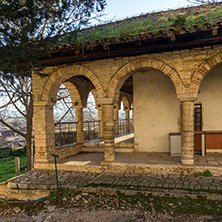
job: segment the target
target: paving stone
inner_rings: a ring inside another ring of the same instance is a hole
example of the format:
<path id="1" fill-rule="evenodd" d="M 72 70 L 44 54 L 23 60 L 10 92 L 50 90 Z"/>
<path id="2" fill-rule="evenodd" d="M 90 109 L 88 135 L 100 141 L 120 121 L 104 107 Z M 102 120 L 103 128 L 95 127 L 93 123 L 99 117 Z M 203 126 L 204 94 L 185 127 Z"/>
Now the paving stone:
<path id="1" fill-rule="evenodd" d="M 99 173 L 67 171 L 58 171 L 59 177 L 60 178 L 59 183 L 63 187 L 70 188 L 82 187 L 86 186 L 91 183 L 96 184 L 100 187 L 102 187 L 102 184 L 113 185 L 121 186 L 121 189 L 155 190 L 159 190 L 159 192 L 186 192 L 187 188 L 192 189 L 200 190 L 200 189 L 213 191 L 222 190 L 222 177 L 199 177 L 189 176 L 171 175 L 167 176 L 142 174 L 138 175 L 139 174 L 120 173 L 122 174 L 108 173 Z M 34 170 L 10 181 L 9 185 L 12 184 L 13 188 L 17 188 L 17 185 L 21 189 L 33 189 L 37 188 L 46 189 L 56 189 L 56 185 L 55 174 L 54 170 Z"/>

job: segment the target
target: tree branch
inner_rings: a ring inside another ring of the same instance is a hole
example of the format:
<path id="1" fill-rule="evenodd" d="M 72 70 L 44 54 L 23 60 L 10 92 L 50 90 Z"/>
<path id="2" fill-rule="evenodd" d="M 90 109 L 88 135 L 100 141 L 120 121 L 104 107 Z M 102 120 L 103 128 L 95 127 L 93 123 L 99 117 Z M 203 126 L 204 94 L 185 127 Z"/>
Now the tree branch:
<path id="1" fill-rule="evenodd" d="M 0 119 L 0 123 L 4 124 L 5 126 L 9 128 L 13 131 L 17 133 L 26 139 L 27 138 L 27 134 L 24 133 L 18 130 L 12 126 L 2 119 Z"/>

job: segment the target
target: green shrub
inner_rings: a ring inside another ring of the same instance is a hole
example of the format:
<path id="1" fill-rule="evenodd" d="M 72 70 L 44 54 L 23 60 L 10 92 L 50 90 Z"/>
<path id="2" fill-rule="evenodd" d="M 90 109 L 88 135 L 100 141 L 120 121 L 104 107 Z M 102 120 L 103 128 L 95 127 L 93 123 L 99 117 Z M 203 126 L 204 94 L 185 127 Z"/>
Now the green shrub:
<path id="1" fill-rule="evenodd" d="M 192 175 L 195 177 L 203 176 L 206 177 L 213 176 L 213 174 L 208 170 L 205 171 L 201 173 L 202 172 L 196 172 Z"/>

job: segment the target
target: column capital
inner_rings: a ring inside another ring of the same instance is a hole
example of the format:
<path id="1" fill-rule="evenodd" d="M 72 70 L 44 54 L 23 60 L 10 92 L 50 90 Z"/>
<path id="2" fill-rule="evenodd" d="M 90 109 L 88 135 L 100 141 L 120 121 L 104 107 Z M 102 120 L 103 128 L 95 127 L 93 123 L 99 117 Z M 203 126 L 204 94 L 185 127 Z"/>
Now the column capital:
<path id="1" fill-rule="evenodd" d="M 34 100 L 34 101 L 33 105 L 36 106 L 42 106 L 40 107 L 45 106 L 53 106 L 57 103 L 55 101 L 41 100 Z"/>
<path id="2" fill-rule="evenodd" d="M 193 103 L 196 99 L 197 101 L 197 94 L 195 93 L 183 93 L 181 94 L 177 94 L 177 99 L 181 102 L 188 102 L 189 100 L 189 102 L 193 101 Z"/>
<path id="3" fill-rule="evenodd" d="M 130 111 L 130 108 L 128 107 L 124 107 L 124 111 Z"/>
<path id="4" fill-rule="evenodd" d="M 102 105 L 110 105 L 115 104 L 113 102 L 113 98 L 107 98 L 109 97 L 105 98 L 98 98 L 97 101 L 98 106 L 99 104 Z"/>
<path id="5" fill-rule="evenodd" d="M 115 103 L 114 106 L 114 110 L 119 110 L 120 108 L 118 103 Z"/>
<path id="6" fill-rule="evenodd" d="M 78 109 L 82 108 L 80 109 L 86 108 L 86 105 L 85 107 L 82 105 L 72 105 L 72 108 Z"/>

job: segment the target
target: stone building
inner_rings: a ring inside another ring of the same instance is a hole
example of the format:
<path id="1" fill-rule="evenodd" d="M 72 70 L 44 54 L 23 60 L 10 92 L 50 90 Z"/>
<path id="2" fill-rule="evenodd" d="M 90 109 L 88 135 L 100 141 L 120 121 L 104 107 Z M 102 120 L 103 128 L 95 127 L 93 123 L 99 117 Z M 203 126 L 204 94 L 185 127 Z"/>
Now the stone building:
<path id="1" fill-rule="evenodd" d="M 83 131 L 83 109 L 86 105 L 87 97 L 90 91 L 94 95 L 101 127 L 100 136 L 104 138 L 104 161 L 115 161 L 114 133 L 119 130 L 114 120 L 118 121 L 118 110 L 120 106 L 120 101 L 123 101 L 127 122 L 129 128 L 129 110 L 133 107 L 134 142 L 132 152 L 164 152 L 173 154 L 172 147 L 176 149 L 176 153 L 181 154 L 181 163 L 185 165 L 194 165 L 194 151 L 198 150 L 205 154 L 222 151 L 222 61 L 222 28 L 220 19 L 222 19 L 222 4 L 216 4 L 199 6 L 148 14 L 82 30 L 79 34 L 81 38 L 75 43 L 67 42 L 64 36 L 58 45 L 51 49 L 48 54 L 40 59 L 42 64 L 47 65 L 44 71 L 48 76 L 43 78 L 33 72 L 32 84 L 34 103 L 34 115 L 36 162 L 38 166 L 52 161 L 51 153 L 58 153 L 62 159 L 82 152 L 84 142 Z M 57 100 L 56 96 L 58 89 L 61 84 L 65 85 L 71 96 L 73 106 L 76 110 L 77 132 L 77 143 L 73 145 L 55 149 L 54 132 L 53 107 Z"/>

